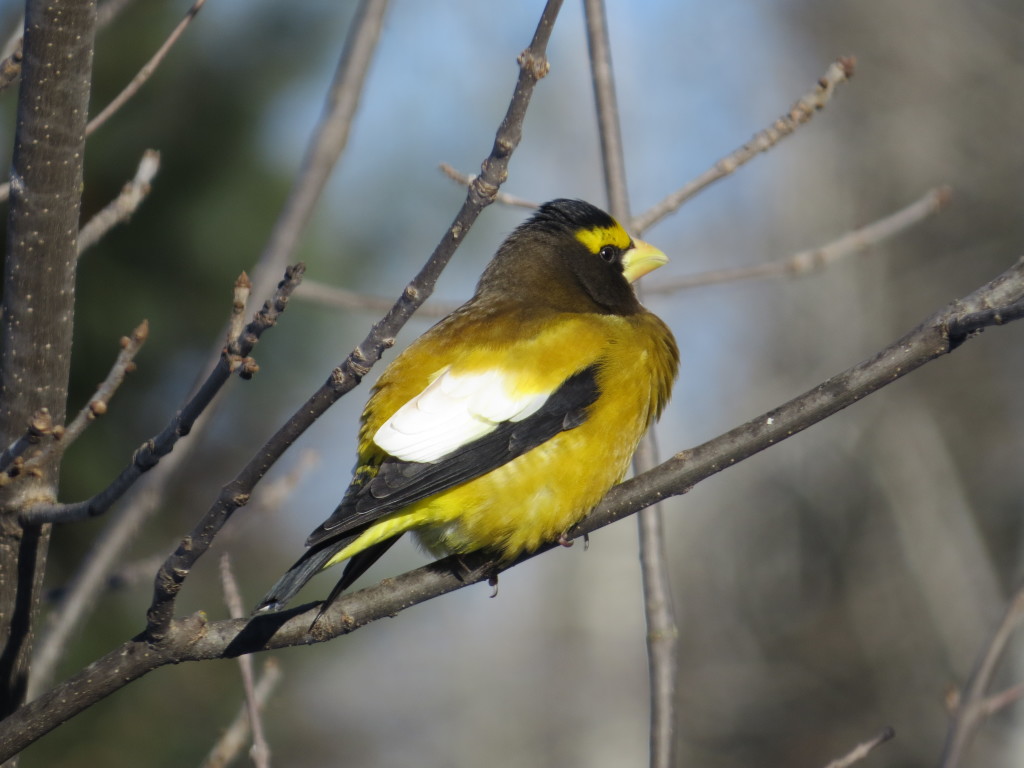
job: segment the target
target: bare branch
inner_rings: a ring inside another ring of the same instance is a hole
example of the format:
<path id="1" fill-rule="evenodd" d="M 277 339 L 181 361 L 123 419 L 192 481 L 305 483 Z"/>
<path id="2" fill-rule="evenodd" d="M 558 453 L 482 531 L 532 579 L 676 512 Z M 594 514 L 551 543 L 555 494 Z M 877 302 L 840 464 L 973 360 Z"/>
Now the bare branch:
<path id="1" fill-rule="evenodd" d="M 657 503 L 640 512 L 637 517 L 645 617 L 650 699 L 649 764 L 653 768 L 671 768 L 677 763 L 676 752 L 676 682 L 678 675 L 678 636 L 676 616 L 671 596 L 669 567 L 663 532 L 663 507 Z M 621 223 L 631 219 L 623 144 L 615 88 L 607 21 L 603 0 L 584 0 L 588 45 L 606 190 L 612 215 Z M 643 437 L 633 458 L 634 471 L 639 475 L 652 468 L 659 462 L 655 434 L 652 429 Z"/>
<path id="2" fill-rule="evenodd" d="M 105 414 L 110 400 L 125 378 L 126 374 L 134 370 L 134 358 L 148 337 L 149 330 L 148 321 L 144 320 L 133 331 L 131 335 L 122 337 L 120 341 L 121 351 L 106 378 L 99 386 L 87 405 L 81 409 L 74 419 L 65 429 L 60 442 L 60 448 L 63 452 L 76 440 L 92 420 Z"/>
<path id="3" fill-rule="evenodd" d="M 851 765 L 864 759 L 877 747 L 895 737 L 895 731 L 890 727 L 886 727 L 881 733 L 872 739 L 858 745 L 846 755 L 829 763 L 825 768 L 847 768 Z"/>
<path id="4" fill-rule="evenodd" d="M 376 620 L 391 617 L 412 606 L 490 578 L 496 569 L 483 552 L 445 559 L 387 580 L 373 587 L 341 597 L 322 615 L 311 634 L 310 625 L 321 607 L 317 602 L 274 614 L 212 622 L 201 613 L 167 621 L 160 636 L 144 635 L 130 640 L 0 722 L 0 763 L 70 718 L 152 670 L 168 664 L 238 656 L 242 654 L 325 641 L 350 633 Z M 1022 258 L 1013 267 L 971 294 L 947 306 L 871 358 L 835 376 L 794 399 L 698 447 L 680 452 L 650 471 L 614 487 L 597 508 L 568 534 L 573 537 L 583 536 L 669 496 L 686 493 L 695 484 L 811 426 L 937 358 L 950 353 L 978 331 L 998 323 L 986 308 L 1024 313 L 1024 262 Z M 508 566 L 513 566 L 558 546 L 552 543 Z M 193 533 L 193 539 L 204 552 L 208 544 Z"/>
<path id="5" fill-rule="evenodd" d="M 429 259 L 385 317 L 374 325 L 365 339 L 330 375 L 328 379 L 267 442 L 233 480 L 223 487 L 216 501 L 170 557 L 157 575 L 153 601 L 148 612 L 147 635 L 151 642 L 162 641 L 171 630 L 175 600 L 184 580 L 197 560 L 207 551 L 214 538 L 233 513 L 248 502 L 253 488 L 280 457 L 330 406 L 358 384 L 387 348 L 394 344 L 395 336 L 416 309 L 429 297 L 440 274 L 464 236 L 484 208 L 491 203 L 499 187 L 506 179 L 509 159 L 520 140 L 523 120 L 535 85 L 549 70 L 544 51 L 562 0 L 548 0 L 530 46 L 519 57 L 520 73 L 508 110 L 497 132 L 492 152 L 483 162 L 481 175 L 471 186 L 461 209 Z"/>
<path id="6" fill-rule="evenodd" d="M 0 64 L 0 91 L 4 90 L 17 81 L 20 76 L 21 72 L 23 56 L 22 41 L 20 38 L 15 45 L 14 49 Z M 5 192 L 4 198 L 5 200 L 7 195 Z"/>
<path id="7" fill-rule="evenodd" d="M 856 63 L 854 57 L 842 57 L 831 64 L 814 89 L 803 96 L 790 108 L 789 112 L 776 120 L 772 125 L 755 135 L 749 142 L 715 163 L 713 167 L 696 178 L 632 221 L 632 228 L 635 233 L 641 234 L 663 218 L 675 211 L 690 198 L 715 182 L 729 175 L 761 153 L 766 152 L 810 120 L 818 110 L 822 109 L 831 98 L 836 86 L 852 77 Z"/>
<path id="8" fill-rule="evenodd" d="M 244 378 L 252 374 L 255 364 L 248 356 L 264 331 L 273 326 L 286 307 L 288 299 L 304 272 L 304 266 L 300 264 L 288 270 L 274 295 L 246 327 L 243 332 L 224 349 L 218 365 L 209 375 L 204 383 L 161 433 L 140 446 L 136 451 L 131 462 L 108 487 L 90 499 L 72 504 L 40 504 L 29 508 L 22 513 L 25 520 L 36 523 L 49 522 L 68 522 L 90 518 L 103 513 L 133 485 L 141 475 L 154 467 L 174 446 L 180 438 L 188 434 L 196 420 L 235 370 Z"/>
<path id="9" fill-rule="evenodd" d="M 15 26 L 15 30 L 0 50 L 0 54 L 4 59 L 0 64 L 0 93 L 19 78 L 21 73 L 23 40 L 22 29 L 24 25 L 24 17 L 21 17 Z M 96 26 L 97 31 L 101 30 L 112 22 L 125 6 L 133 0 L 108 0 L 98 6 Z M 2 194 L 3 199 L 7 198 L 8 192 L 6 185 Z"/>
<path id="10" fill-rule="evenodd" d="M 137 93 L 166 57 L 170 50 L 181 36 L 207 0 L 195 0 L 183 18 L 156 52 L 121 92 L 98 114 L 89 121 L 86 130 L 86 135 L 91 135 Z"/>
<path id="11" fill-rule="evenodd" d="M 989 717 L 1007 707 L 1021 700 L 1024 696 L 1024 683 L 1018 683 L 996 694 L 991 695 L 982 701 L 982 707 L 985 717 Z"/>
<path id="12" fill-rule="evenodd" d="M 346 145 L 352 123 L 357 110 L 369 67 L 378 42 L 388 4 L 387 0 L 362 0 L 349 29 L 336 70 L 325 101 L 324 110 L 307 147 L 300 168 L 287 199 L 256 265 L 250 272 L 256 295 L 265 295 L 286 265 L 295 259 L 300 239 L 311 218 L 321 194 Z"/>
<path id="13" fill-rule="evenodd" d="M 14 442 L 6 448 L 0 456 L 0 472 L 7 472 L 7 479 L 21 472 L 25 461 L 19 461 L 31 447 L 38 444 L 46 436 L 56 436 L 62 428 L 54 426 L 52 416 L 47 408 L 40 408 L 32 417 L 25 432 Z M 6 480 L 0 481 L 0 485 L 6 485 Z"/>
<path id="14" fill-rule="evenodd" d="M 260 710 L 255 689 L 252 658 L 248 654 L 238 658 L 244 689 L 247 715 L 253 739 L 250 755 L 256 768 L 270 768 L 270 749 L 265 737 Z M 220 569 L 225 601 L 232 618 L 241 618 L 246 614 L 238 585 L 231 568 L 229 555 L 225 553 L 221 556 Z"/>
<path id="15" fill-rule="evenodd" d="M 476 175 L 464 174 L 460 172 L 448 163 L 441 163 L 439 166 L 440 170 L 449 178 L 465 187 L 469 187 L 477 177 Z M 514 196 L 504 192 L 498 192 L 495 197 L 495 202 L 517 207 L 520 207 L 532 210 L 539 207 L 537 203 Z"/>
<path id="16" fill-rule="evenodd" d="M 129 220 L 150 192 L 152 181 L 159 169 L 160 155 L 158 151 L 150 149 L 144 152 L 136 171 L 134 178 L 125 185 L 118 197 L 96 214 L 80 229 L 78 237 L 78 253 L 80 258 L 82 253 L 97 242 L 113 227 Z"/>
<path id="17" fill-rule="evenodd" d="M 228 326 L 228 331 L 226 343 L 230 344 L 232 340 L 240 337 L 244 329 L 244 311 L 252 290 L 252 283 L 244 270 L 236 280 L 234 285 L 232 311 Z"/>
<path id="18" fill-rule="evenodd" d="M 135 0 L 105 0 L 104 2 L 100 2 L 97 11 L 97 29 L 102 30 L 114 21 L 127 6 L 131 4 Z"/>
<path id="19" fill-rule="evenodd" d="M 990 713 L 992 704 L 986 697 L 997 667 L 1012 635 L 1024 620 L 1024 587 L 1020 587 L 1012 598 L 1000 624 L 978 662 L 964 693 L 957 704 L 949 726 L 939 768 L 953 768 L 960 765 L 970 743 L 980 725 Z M 1009 700 L 1014 700 L 1018 694 L 1014 691 Z"/>
<path id="20" fill-rule="evenodd" d="M 95 0 L 64 0 L 60 3 L 25 2 L 24 54 L 10 170 L 12 192 L 8 209 L 0 329 L 0 446 L 15 442 L 33 416 L 45 408 L 57 425 L 64 422 L 73 335 L 76 247 L 83 182 L 84 132 L 91 82 L 96 16 Z M 25 698 L 34 637 L 34 624 L 45 566 L 49 528 L 22 524 L 17 515 L 27 502 L 56 499 L 59 470 L 58 461 L 50 461 L 19 482 L 0 489 L 0 594 L 0 718 L 16 708 Z"/>
<path id="21" fill-rule="evenodd" d="M 194 439 L 180 444 L 155 469 L 134 485 L 126 500 L 111 518 L 68 583 L 58 602 L 50 611 L 33 660 L 33 673 L 29 682 L 29 699 L 33 698 L 51 684 L 54 672 L 72 637 L 111 578 L 111 571 L 146 520 L 158 509 L 165 498 L 165 490 L 180 467 L 186 464 L 197 444 Z M 146 572 L 146 580 L 151 580 L 154 572 L 166 557 L 162 554 Z M 208 409 L 194 426 L 191 434 L 195 435 L 209 418 Z"/>
<path id="22" fill-rule="evenodd" d="M 929 190 L 923 197 L 906 207 L 863 227 L 852 231 L 825 245 L 802 251 L 785 258 L 747 267 L 726 268 L 657 282 L 647 289 L 649 294 L 663 294 L 721 283 L 805 274 L 828 266 L 839 260 L 865 251 L 901 233 L 946 207 L 952 199 L 952 190 L 947 185 Z"/>
<path id="23" fill-rule="evenodd" d="M 222 735 L 202 764 L 200 768 L 225 768 L 243 748 L 248 738 L 250 730 L 247 704 L 243 704 L 232 723 Z M 281 679 L 280 665 L 272 657 L 264 662 L 263 673 L 255 687 L 255 702 L 261 709 Z"/>
<path id="24" fill-rule="evenodd" d="M 363 294 L 338 286 L 334 286 L 312 280 L 305 280 L 295 294 L 297 298 L 335 309 L 377 312 L 385 312 L 394 306 L 394 298 Z M 420 307 L 416 313 L 422 318 L 443 318 L 456 308 L 456 304 L 436 302 L 431 302 Z"/>

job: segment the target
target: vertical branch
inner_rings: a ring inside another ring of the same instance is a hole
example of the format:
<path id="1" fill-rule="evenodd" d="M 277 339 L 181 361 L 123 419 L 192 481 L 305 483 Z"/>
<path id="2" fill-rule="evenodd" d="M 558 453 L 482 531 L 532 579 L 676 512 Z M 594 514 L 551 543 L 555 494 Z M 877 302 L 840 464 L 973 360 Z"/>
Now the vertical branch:
<path id="1" fill-rule="evenodd" d="M 675 711 L 678 641 L 663 534 L 663 511 L 660 504 L 655 504 L 638 514 L 640 553 L 646 624 L 651 711 L 649 764 L 654 768 L 670 768 L 675 765 Z M 607 23 L 603 0 L 584 0 L 588 42 L 607 194 L 612 215 L 621 222 L 631 221 L 621 129 L 619 122 Z M 634 470 L 639 474 L 653 468 L 659 461 L 653 430 L 644 437 L 634 457 Z"/>
<path id="2" fill-rule="evenodd" d="M 96 18 L 96 0 L 30 0 L 26 4 L 23 65 L 11 175 L 11 190 L 6 257 L 4 265 L 2 351 L 0 358 L 0 444 L 6 445 L 24 431 L 34 412 L 46 407 L 57 423 L 63 423 L 69 373 L 82 167 Z M 0 491 L 0 637 L 4 643 L 0 660 L 0 718 L 10 713 L 23 701 L 27 682 L 32 624 L 45 562 L 48 526 L 19 524 L 17 512 L 26 501 L 56 498 L 59 458 L 56 454 L 29 477 Z"/>
<path id="3" fill-rule="evenodd" d="M 251 272 L 254 296 L 260 296 L 268 294 L 288 264 L 293 262 L 301 236 L 311 218 L 321 194 L 346 144 L 372 58 L 378 42 L 389 0 L 361 0 L 351 24 L 320 120 L 308 145 L 299 171 L 284 207 L 276 222 L 257 264 Z"/>

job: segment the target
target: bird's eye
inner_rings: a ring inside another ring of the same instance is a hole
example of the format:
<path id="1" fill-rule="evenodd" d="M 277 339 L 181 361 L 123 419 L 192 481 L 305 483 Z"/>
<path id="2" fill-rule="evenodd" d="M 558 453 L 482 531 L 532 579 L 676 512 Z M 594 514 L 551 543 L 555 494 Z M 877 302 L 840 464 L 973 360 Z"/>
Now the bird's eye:
<path id="1" fill-rule="evenodd" d="M 613 262 L 619 253 L 619 249 L 611 245 L 607 245 L 600 248 L 599 255 L 605 262 L 609 263 Z"/>

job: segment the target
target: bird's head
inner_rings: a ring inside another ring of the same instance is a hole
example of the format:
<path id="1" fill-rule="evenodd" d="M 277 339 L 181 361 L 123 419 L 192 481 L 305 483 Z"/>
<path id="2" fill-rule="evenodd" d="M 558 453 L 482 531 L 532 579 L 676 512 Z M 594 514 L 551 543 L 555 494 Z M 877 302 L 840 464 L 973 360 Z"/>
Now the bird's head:
<path id="1" fill-rule="evenodd" d="M 542 205 L 533 216 L 518 227 L 504 242 L 482 276 L 477 291 L 477 295 L 519 299 L 571 311 L 594 311 L 627 315 L 641 310 L 630 283 L 669 261 L 664 253 L 649 244 L 633 239 L 618 222 L 599 208 L 580 200 L 557 199 Z"/>

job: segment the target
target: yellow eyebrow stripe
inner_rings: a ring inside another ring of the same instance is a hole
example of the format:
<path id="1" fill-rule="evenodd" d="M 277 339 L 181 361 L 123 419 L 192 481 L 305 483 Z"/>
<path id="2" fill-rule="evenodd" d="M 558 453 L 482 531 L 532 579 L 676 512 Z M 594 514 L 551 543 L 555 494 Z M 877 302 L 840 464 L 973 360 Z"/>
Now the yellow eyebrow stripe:
<path id="1" fill-rule="evenodd" d="M 603 246 L 612 245 L 624 250 L 628 249 L 631 243 L 631 238 L 620 225 L 610 227 L 600 227 L 579 230 L 575 235 L 576 239 L 585 245 L 591 253 L 598 253 Z"/>

